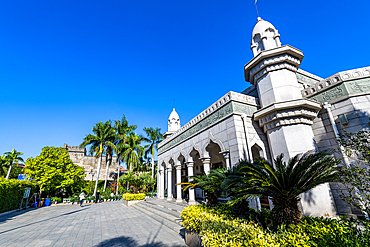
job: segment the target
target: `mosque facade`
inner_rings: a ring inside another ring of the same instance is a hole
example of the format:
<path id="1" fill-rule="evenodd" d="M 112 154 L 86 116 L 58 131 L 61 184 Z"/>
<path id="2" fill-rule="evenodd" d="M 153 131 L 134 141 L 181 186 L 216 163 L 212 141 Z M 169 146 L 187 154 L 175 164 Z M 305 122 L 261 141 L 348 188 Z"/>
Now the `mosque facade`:
<path id="1" fill-rule="evenodd" d="M 278 30 L 269 22 L 259 18 L 252 32 L 251 47 L 254 57 L 244 66 L 245 80 L 252 85 L 242 92 L 228 92 L 202 112 L 181 127 L 179 115 L 173 110 L 168 121 L 168 132 L 164 133 L 165 138 L 158 146 L 158 198 L 183 202 L 186 198 L 189 204 L 194 204 L 197 198 L 204 197 L 200 189 L 190 190 L 185 194 L 178 183 L 187 181 L 188 176 L 204 173 L 208 174 L 210 170 L 222 167 L 230 168 L 241 160 L 252 161 L 256 158 L 262 157 L 270 161 L 282 152 L 286 160 L 298 154 L 310 151 L 322 151 L 330 148 L 340 150 L 336 137 L 339 132 L 357 132 L 366 128 L 370 114 L 370 67 L 361 68 L 340 72 L 325 79 L 305 71 L 299 68 L 304 56 L 302 51 L 289 45 L 282 46 Z M 340 199 L 339 194 L 340 187 L 336 182 L 319 186 L 301 195 L 301 210 L 304 215 L 319 216 L 335 216 L 339 214 L 357 214 L 356 210 Z M 251 206 L 256 208 L 273 206 L 268 197 L 249 201 Z M 338 158 L 346 160 L 345 154 L 335 153 Z"/>

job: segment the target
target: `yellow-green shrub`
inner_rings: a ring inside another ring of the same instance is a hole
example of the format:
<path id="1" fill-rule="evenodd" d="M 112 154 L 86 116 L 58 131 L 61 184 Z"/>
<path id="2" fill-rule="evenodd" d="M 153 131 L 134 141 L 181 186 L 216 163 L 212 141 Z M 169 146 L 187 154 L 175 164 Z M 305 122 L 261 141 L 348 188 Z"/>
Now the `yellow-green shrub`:
<path id="1" fill-rule="evenodd" d="M 37 191 L 37 187 L 35 183 L 28 181 L 24 181 L 20 180 L 12 179 L 5 180 L 5 178 L 0 178 L 0 213 L 16 209 L 18 209 L 22 200 L 22 198 L 24 194 L 24 188 L 26 187 L 30 187 L 31 189 L 30 197 Z"/>
<path id="2" fill-rule="evenodd" d="M 146 197 L 145 193 L 141 193 L 135 194 L 126 193 L 122 195 L 122 198 L 127 201 L 137 200 L 141 200 L 145 199 L 145 195 Z"/>
<path id="3" fill-rule="evenodd" d="M 182 222 L 185 228 L 191 231 L 195 231 L 199 233 L 202 239 L 202 245 L 215 247 L 220 246 L 281 246 L 276 242 L 276 238 L 274 235 L 267 232 L 253 223 L 242 219 L 233 219 L 231 211 L 229 206 L 223 206 L 212 208 L 202 205 L 198 205 L 196 206 L 191 206 L 184 209 L 181 213 Z"/>
<path id="4" fill-rule="evenodd" d="M 221 206 L 212 208 L 201 205 L 191 206 L 184 209 L 181 213 L 182 222 L 185 228 L 189 230 L 198 232 L 202 239 L 202 245 L 207 247 L 242 246 L 294 246 L 301 247 L 318 246 L 322 247 L 331 246 L 370 246 L 370 224 L 366 222 L 362 223 L 361 227 L 356 223 L 345 220 L 339 220 L 324 218 L 303 217 L 301 223 L 295 225 L 291 225 L 287 228 L 281 226 L 274 232 L 267 230 L 252 222 L 244 219 L 233 218 L 228 206 Z"/>

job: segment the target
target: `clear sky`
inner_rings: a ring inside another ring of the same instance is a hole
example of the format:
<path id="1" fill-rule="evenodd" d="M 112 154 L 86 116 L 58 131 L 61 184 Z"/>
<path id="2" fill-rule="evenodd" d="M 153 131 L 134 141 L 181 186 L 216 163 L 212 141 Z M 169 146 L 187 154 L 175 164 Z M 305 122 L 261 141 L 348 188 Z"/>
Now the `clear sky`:
<path id="1" fill-rule="evenodd" d="M 168 118 L 174 104 L 183 125 L 229 91 L 240 92 L 250 85 L 244 81 L 243 66 L 253 57 L 250 48 L 251 33 L 257 17 L 253 0 L 222 1 L 218 0 L 184 1 L 163 0 L 157 1 L 138 0 L 86 1 L 4 1 L 0 1 L 0 74 L 1 88 L 0 107 L 0 154 L 13 148 L 24 153 L 24 158 L 38 156 L 43 146 L 79 145 L 95 124 L 100 121 L 120 119 L 124 113 L 130 123 L 138 125 L 138 134 L 145 127 L 159 127 L 166 131 Z M 369 66 L 370 39 L 369 22 L 370 0 L 337 1 L 324 0 L 258 0 L 258 7 L 261 18 L 269 21 L 280 31 L 282 44 L 289 44 L 303 51 L 305 55 L 301 68 L 324 78 L 340 71 Z"/>

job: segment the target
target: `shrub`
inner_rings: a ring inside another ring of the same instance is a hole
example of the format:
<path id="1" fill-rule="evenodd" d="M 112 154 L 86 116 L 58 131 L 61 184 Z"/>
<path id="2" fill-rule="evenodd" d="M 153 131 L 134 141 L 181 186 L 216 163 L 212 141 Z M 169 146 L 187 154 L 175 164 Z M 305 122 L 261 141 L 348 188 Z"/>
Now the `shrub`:
<path id="1" fill-rule="evenodd" d="M 33 193 L 37 192 L 37 186 L 35 183 L 28 181 L 17 180 L 13 179 L 5 180 L 5 178 L 0 178 L 0 213 L 20 208 L 20 204 L 22 200 L 22 198 L 24 194 L 24 188 L 27 187 L 31 187 L 30 198 L 33 194 Z"/>
<path id="2" fill-rule="evenodd" d="M 307 235 L 310 239 L 306 242 L 311 246 L 370 246 L 370 223 L 363 222 L 362 226 L 359 226 L 359 222 L 353 221 L 343 218 L 339 220 L 320 217 L 312 218 L 314 217 L 303 217 L 301 223 L 296 225 L 290 225 L 288 231 L 292 234 L 303 234 Z"/>
<path id="3" fill-rule="evenodd" d="M 58 197 L 51 197 L 51 201 L 53 202 L 56 201 L 57 203 L 61 203 L 62 202 L 62 198 Z"/>
<path id="4" fill-rule="evenodd" d="M 137 200 L 141 200 L 145 199 L 145 193 L 142 193 L 134 194 L 127 193 L 123 195 L 122 198 L 127 201 Z"/>
<path id="5" fill-rule="evenodd" d="M 332 246 L 370 246 L 370 222 L 357 222 L 342 218 L 341 220 L 323 218 L 303 217 L 301 223 L 287 227 L 283 225 L 277 228 L 274 232 L 268 229 L 264 229 L 257 224 L 246 219 L 234 218 L 230 206 L 226 205 L 211 208 L 203 205 L 186 207 L 181 213 L 182 222 L 185 228 L 189 230 L 198 232 L 202 239 L 202 245 L 215 247 L 220 246 L 299 246 L 304 247 L 313 246 L 317 247 Z"/>

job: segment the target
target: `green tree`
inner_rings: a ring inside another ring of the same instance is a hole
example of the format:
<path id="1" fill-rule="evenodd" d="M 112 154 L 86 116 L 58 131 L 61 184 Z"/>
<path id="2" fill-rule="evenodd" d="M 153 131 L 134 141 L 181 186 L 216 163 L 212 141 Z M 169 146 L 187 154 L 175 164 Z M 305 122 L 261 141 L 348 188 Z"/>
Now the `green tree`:
<path id="1" fill-rule="evenodd" d="M 8 152 L 4 153 L 6 159 L 8 160 L 9 164 L 9 169 L 7 173 L 6 179 L 8 179 L 12 168 L 13 163 L 18 163 L 18 161 L 20 161 L 24 162 L 23 158 L 19 156 L 23 155 L 23 153 L 19 152 L 18 152 L 14 149 L 10 152 Z"/>
<path id="2" fill-rule="evenodd" d="M 140 174 L 140 175 L 142 182 L 142 184 L 143 188 L 142 188 L 144 192 L 149 192 L 154 185 L 155 185 L 155 180 L 150 176 L 151 175 L 147 173 L 144 173 Z"/>
<path id="3" fill-rule="evenodd" d="M 206 200 L 207 205 L 214 206 L 218 205 L 218 199 L 221 195 L 222 189 L 222 184 L 231 171 L 225 168 L 221 168 L 219 169 L 211 170 L 207 176 L 206 174 L 191 176 L 192 181 L 180 183 L 180 185 L 184 185 L 183 190 L 185 191 L 191 188 L 195 189 L 196 188 L 200 188 L 205 192 Z"/>
<path id="4" fill-rule="evenodd" d="M 116 136 L 117 136 L 115 144 L 115 151 L 117 154 L 118 169 L 117 174 L 117 184 L 116 195 L 118 195 L 118 193 L 120 170 L 121 165 L 120 164 L 122 160 L 122 155 L 125 150 L 125 145 L 127 140 L 127 136 L 134 131 L 137 127 L 137 125 L 132 125 L 130 126 L 125 116 L 126 115 L 123 115 L 120 121 L 115 120 Z"/>
<path id="5" fill-rule="evenodd" d="M 286 225 L 300 223 L 301 213 L 298 204 L 300 199 L 299 195 L 308 191 L 321 184 L 338 181 L 339 173 L 338 164 L 341 162 L 330 155 L 328 151 L 313 154 L 307 153 L 300 155 L 296 155 L 287 162 L 283 161 L 283 154 L 279 155 L 274 161 L 274 166 L 264 159 L 258 159 L 252 163 L 244 161 L 240 162 L 238 171 L 239 175 L 245 177 L 242 183 L 234 184 L 226 180 L 234 178 L 230 176 L 225 180 L 225 184 L 229 184 L 239 196 L 248 196 L 252 195 L 259 196 L 267 196 L 272 198 L 274 207 L 271 212 L 274 222 L 279 225 L 283 224 Z"/>
<path id="6" fill-rule="evenodd" d="M 101 167 L 102 157 L 102 156 L 107 146 L 114 148 L 114 144 L 111 142 L 112 136 L 114 136 L 115 135 L 114 130 L 111 126 L 111 125 L 110 121 L 106 121 L 105 123 L 101 122 L 99 122 L 94 126 L 92 132 L 95 134 L 89 134 L 85 136 L 84 140 L 80 146 L 81 147 L 85 147 L 89 145 L 91 145 L 90 150 L 90 154 L 95 154 L 99 159 L 98 163 L 98 167 L 96 177 L 96 181 L 94 191 L 94 197 L 96 194 Z"/>
<path id="7" fill-rule="evenodd" d="M 40 187 L 40 192 L 44 191 L 49 193 L 55 191 L 60 188 L 75 188 L 79 186 L 83 178 L 85 177 L 84 172 L 84 168 L 77 165 L 73 164 L 69 156 L 69 152 L 60 147 L 44 147 L 42 150 L 40 155 L 35 158 L 27 158 L 25 165 L 25 173 L 31 178 L 37 182 Z"/>
<path id="8" fill-rule="evenodd" d="M 8 160 L 5 157 L 5 155 L 1 156 L 0 157 L 0 177 L 5 177 L 6 171 L 9 164 Z"/>
<path id="9" fill-rule="evenodd" d="M 132 169 L 137 167 L 140 161 L 140 156 L 141 158 L 144 152 L 144 148 L 140 145 L 142 143 L 143 139 L 142 135 L 137 135 L 133 133 L 130 133 L 127 138 L 127 141 L 124 146 L 125 151 L 123 153 L 123 158 L 128 167 L 129 170 L 132 171 Z"/>
<path id="10" fill-rule="evenodd" d="M 135 192 L 137 192 L 140 187 L 143 183 L 143 178 L 133 172 L 129 171 L 128 171 L 120 178 L 120 182 L 122 183 L 126 183 L 128 187 L 129 185 L 134 187 Z M 129 189 L 129 188 L 130 187 L 126 188 Z"/>
<path id="11" fill-rule="evenodd" d="M 152 172 L 152 178 L 154 178 L 154 158 L 155 150 L 157 150 L 157 147 L 159 143 L 163 140 L 163 136 L 160 132 L 161 129 L 159 128 L 151 128 L 153 127 L 147 128 L 145 126 L 144 131 L 146 132 L 147 136 L 147 138 L 144 138 L 144 141 L 150 143 L 149 145 L 145 146 L 146 152 L 145 150 L 146 155 L 147 153 L 151 153 L 152 157 L 151 161 L 152 167 L 151 166 Z"/>

